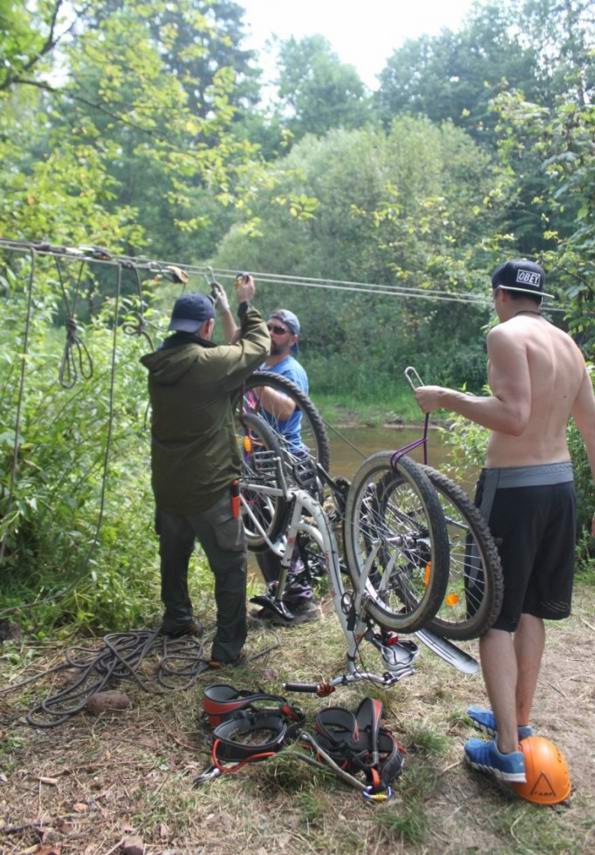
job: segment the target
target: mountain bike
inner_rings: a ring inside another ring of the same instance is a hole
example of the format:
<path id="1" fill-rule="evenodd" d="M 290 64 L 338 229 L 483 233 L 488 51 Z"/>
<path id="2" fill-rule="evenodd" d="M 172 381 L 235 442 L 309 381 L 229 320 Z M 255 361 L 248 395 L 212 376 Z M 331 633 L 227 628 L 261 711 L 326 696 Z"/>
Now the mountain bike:
<path id="1" fill-rule="evenodd" d="M 412 664 L 419 650 L 413 641 L 399 639 L 394 630 L 416 632 L 418 638 L 460 670 L 473 674 L 478 669 L 474 658 L 420 627 L 419 608 L 407 608 L 400 599 L 379 596 L 380 584 L 368 584 L 367 578 L 373 563 L 368 561 L 362 573 L 354 577 L 347 573 L 339 552 L 332 522 L 316 497 L 286 476 L 286 462 L 274 447 L 266 448 L 264 444 L 251 450 L 250 469 L 245 471 L 241 486 L 241 500 L 245 520 L 259 535 L 263 543 L 280 557 L 281 569 L 278 584 L 273 592 L 253 598 L 253 602 L 266 607 L 290 624 L 292 615 L 282 601 L 294 547 L 303 536 L 310 543 L 312 559 L 326 574 L 333 605 L 347 642 L 347 663 L 345 672 L 322 684 L 286 684 L 289 690 L 326 693 L 335 687 L 366 679 L 383 686 L 390 686 L 413 671 Z M 403 550 L 410 566 L 405 569 L 405 558 L 399 558 L 400 585 L 406 588 L 406 579 L 419 562 L 422 549 L 432 555 L 432 534 L 425 528 L 423 546 L 413 541 L 421 531 L 426 511 L 419 498 L 410 508 L 414 521 L 414 530 L 406 545 L 387 542 L 386 530 L 369 532 L 369 538 L 377 539 L 381 547 L 373 547 L 374 554 L 392 551 L 387 563 L 397 576 L 395 554 Z M 267 529 L 268 518 L 263 522 L 253 507 L 253 496 L 259 496 L 264 501 L 282 501 L 289 510 L 283 537 L 274 539 Z M 383 674 L 375 674 L 357 667 L 361 643 L 370 642 L 381 654 L 385 670 Z M 440 603 L 434 591 L 438 576 L 424 569 L 430 603 Z M 418 482 L 411 476 L 411 495 L 417 496 Z M 427 477 L 420 471 L 418 477 L 428 494 Z M 260 437 L 266 437 L 266 431 L 255 425 Z M 431 509 L 439 519 L 440 507 Z M 411 462 L 407 473 L 414 471 L 416 465 Z M 428 604 L 422 596 L 424 610 Z M 338 501 L 342 490 L 337 487 Z M 320 466 L 320 475 L 326 475 Z"/>
<path id="2" fill-rule="evenodd" d="M 422 437 L 395 451 L 379 452 L 363 461 L 346 494 L 342 479 L 333 479 L 318 465 L 318 481 L 328 486 L 335 501 L 335 518 L 341 520 L 347 569 L 355 582 L 370 561 L 366 585 L 374 593 L 372 611 L 381 622 L 387 601 L 391 612 L 395 612 L 400 602 L 415 627 L 415 614 L 418 625 L 453 640 L 468 640 L 483 634 L 497 618 L 502 604 L 503 580 L 498 552 L 486 522 L 463 490 L 446 476 L 428 465 L 428 441 L 429 419 L 426 415 Z M 428 484 L 419 478 L 420 470 L 428 479 L 431 492 L 439 503 L 448 541 L 448 561 L 442 537 L 433 527 L 440 514 L 433 499 L 428 498 Z M 405 375 L 413 390 L 423 383 L 414 367 L 407 367 Z M 412 464 L 408 454 L 420 446 L 423 450 L 424 464 Z M 435 586 L 428 586 L 428 573 L 436 573 Z M 314 543 L 313 556 L 318 556 Z"/>
<path id="3" fill-rule="evenodd" d="M 426 415 L 422 437 L 406 447 L 409 452 L 417 447 L 423 447 L 424 459 L 423 470 L 427 476 L 441 505 L 447 529 L 450 549 L 448 578 L 445 594 L 434 617 L 427 623 L 427 627 L 452 640 L 465 640 L 477 637 L 487 631 L 496 619 L 501 609 L 503 592 L 503 578 L 498 552 L 486 522 L 479 511 L 461 488 L 443 474 L 428 466 L 428 442 L 429 416 Z M 384 508 L 389 517 L 399 483 L 391 467 L 387 466 L 385 476 L 379 477 L 378 512 L 381 516 Z M 404 372 L 412 390 L 423 384 L 415 368 L 409 366 Z"/>

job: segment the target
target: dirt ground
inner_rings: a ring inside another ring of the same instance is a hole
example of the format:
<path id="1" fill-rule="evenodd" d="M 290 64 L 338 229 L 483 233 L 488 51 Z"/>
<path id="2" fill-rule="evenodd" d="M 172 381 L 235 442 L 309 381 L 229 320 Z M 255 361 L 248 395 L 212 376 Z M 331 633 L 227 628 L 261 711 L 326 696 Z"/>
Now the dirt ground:
<path id="1" fill-rule="evenodd" d="M 197 717 L 203 686 L 213 682 L 230 682 L 237 686 L 280 691 L 283 679 L 314 680 L 337 673 L 342 665 L 342 641 L 335 616 L 328 609 L 321 623 L 275 632 L 255 631 L 249 636 L 248 653 L 254 655 L 279 642 L 278 648 L 233 671 L 201 675 L 193 689 L 161 696 L 146 693 L 130 683 L 121 686 L 133 700 L 129 709 L 95 718 L 85 712 L 50 730 L 33 729 L 23 722 L 22 713 L 52 687 L 51 680 L 0 697 L 0 854 L 113 855 L 135 836 L 145 855 L 222 855 L 282 853 L 383 853 L 585 853 L 595 851 L 595 788 L 593 783 L 595 691 L 595 620 L 592 589 L 578 587 L 573 618 L 548 628 L 548 645 L 537 694 L 534 722 L 539 732 L 554 740 L 568 759 L 574 791 L 567 803 L 554 807 L 535 807 L 462 764 L 462 742 L 475 733 L 464 714 L 467 704 L 485 700 L 480 678 L 460 675 L 421 647 L 416 674 L 382 693 L 364 682 L 323 699 L 294 695 L 291 700 L 305 707 L 310 725 L 323 704 L 354 707 L 367 694 L 384 701 L 387 723 L 407 749 L 405 772 L 398 782 L 394 799 L 379 805 L 366 804 L 356 791 L 299 761 L 292 746 L 273 759 L 195 789 L 191 780 L 208 765 L 208 734 Z M 59 662 L 63 652 L 54 647 L 7 643 L 0 649 L 0 674 L 3 687 Z M 366 667 L 373 664 L 374 650 L 364 655 Z"/>

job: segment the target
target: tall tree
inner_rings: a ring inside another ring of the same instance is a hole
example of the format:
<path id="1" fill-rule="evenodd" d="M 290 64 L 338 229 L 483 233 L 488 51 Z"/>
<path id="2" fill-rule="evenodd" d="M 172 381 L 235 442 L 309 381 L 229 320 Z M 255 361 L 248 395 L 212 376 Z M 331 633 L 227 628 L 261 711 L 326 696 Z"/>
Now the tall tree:
<path id="1" fill-rule="evenodd" d="M 492 1 L 476 5 L 465 25 L 458 31 L 444 30 L 435 37 L 426 36 L 407 42 L 393 53 L 380 75 L 380 86 L 377 96 L 379 108 L 385 120 L 404 112 L 425 115 L 435 121 L 451 120 L 482 141 L 489 141 L 497 118 L 490 110 L 490 102 L 499 92 L 514 88 L 521 88 L 529 98 L 537 97 L 542 83 L 538 75 L 539 46 L 527 42 L 520 37 L 509 3 L 496 3 Z"/>
<path id="2" fill-rule="evenodd" d="M 490 287 L 484 272 L 495 265 L 501 199 L 505 196 L 507 176 L 496 174 L 490 159 L 463 131 L 446 122 L 441 129 L 425 119 L 397 119 L 387 136 L 380 129 L 336 130 L 317 140 L 310 136 L 296 144 L 287 158 L 269 167 L 276 184 L 273 189 L 264 184 L 255 201 L 255 212 L 260 221 L 259 235 L 234 227 L 223 241 L 215 261 L 216 266 L 374 283 L 379 285 L 448 290 L 458 295 Z M 481 386 L 483 361 L 478 359 L 479 327 L 486 313 L 455 303 L 345 293 L 288 287 L 282 298 L 261 288 L 262 301 L 281 302 L 301 313 L 305 356 L 315 355 L 312 367 L 318 388 L 344 388 L 364 395 L 389 383 L 416 354 L 423 354 L 424 374 L 455 383 L 471 379 Z"/>
<path id="3" fill-rule="evenodd" d="M 341 62 L 324 36 L 316 35 L 297 39 L 293 37 L 279 44 L 279 60 L 278 97 L 281 117 L 297 140 L 307 133 L 322 135 L 332 128 L 358 128 L 370 117 L 369 102 L 365 87 L 353 66 Z"/>
<path id="4" fill-rule="evenodd" d="M 31 46 L 28 60 L 15 62 L 4 79 L 3 103 L 11 103 L 17 116 L 22 93 L 39 91 L 39 122 L 34 135 L 43 150 L 35 162 L 27 163 L 27 150 L 10 144 L 19 135 L 18 119 L 6 123 L 9 151 L 4 188 L 18 184 L 29 203 L 15 207 L 3 232 L 28 236 L 60 234 L 68 205 L 36 208 L 44 193 L 35 189 L 36 182 L 56 176 L 53 192 L 60 187 L 79 212 L 83 198 L 101 196 L 104 212 L 131 223 L 125 246 L 133 250 L 140 245 L 142 232 L 150 233 L 152 251 L 171 258 L 176 252 L 198 246 L 203 255 L 217 237 L 217 220 L 233 203 L 236 178 L 254 158 L 254 146 L 234 133 L 235 70 L 214 58 L 210 78 L 201 89 L 204 104 L 210 105 L 204 116 L 192 109 L 184 75 L 175 74 L 164 60 L 176 38 L 177 28 L 165 24 L 156 30 L 155 18 L 168 12 L 170 4 L 157 0 L 150 7 L 141 2 L 112 2 L 88 4 L 71 27 L 73 10 L 54 3 L 55 20 L 49 15 L 44 36 Z M 218 22 L 211 20 L 214 7 L 231 5 L 188 0 L 181 9 L 188 14 L 186 40 L 199 42 L 206 31 L 214 41 Z M 60 75 L 49 76 L 51 51 L 43 46 L 57 41 L 50 35 L 67 27 L 71 33 L 59 55 Z M 67 229 L 96 231 L 105 218 L 74 216 Z M 98 242 L 120 244 L 124 234 L 105 229 L 93 238 Z M 22 14 L 13 20 L 14 38 L 21 37 L 18 25 L 28 22 Z M 196 7 L 202 6 L 206 15 L 199 15 Z"/>

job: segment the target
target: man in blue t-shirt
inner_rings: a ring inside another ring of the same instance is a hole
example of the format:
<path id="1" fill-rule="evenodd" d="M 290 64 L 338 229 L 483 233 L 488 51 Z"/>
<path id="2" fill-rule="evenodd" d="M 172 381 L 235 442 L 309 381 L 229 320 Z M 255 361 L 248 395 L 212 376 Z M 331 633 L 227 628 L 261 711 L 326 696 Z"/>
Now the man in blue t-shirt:
<path id="1" fill-rule="evenodd" d="M 295 384 L 307 396 L 309 389 L 308 378 L 305 370 L 292 354 L 296 353 L 300 330 L 300 324 L 296 315 L 289 310 L 277 309 L 271 315 L 267 323 L 271 338 L 271 351 L 261 368 L 283 376 Z M 301 425 L 302 415 L 300 411 L 296 411 L 294 407 L 290 415 L 284 419 L 276 417 L 271 422 L 278 433 L 282 434 L 287 445 L 294 451 L 298 451 L 303 447 L 301 437 Z M 266 411 L 267 396 L 266 391 L 264 402 L 261 395 L 261 403 Z M 272 405 L 280 402 L 271 400 Z M 276 413 L 278 409 L 271 407 Z"/>
<path id="2" fill-rule="evenodd" d="M 307 373 L 293 354 L 297 353 L 300 330 L 299 318 L 290 310 L 279 308 L 270 314 L 267 325 L 271 338 L 271 352 L 260 368 L 278 374 L 292 381 L 304 394 L 308 394 L 309 388 Z M 319 607 L 315 603 L 311 585 L 304 579 L 303 564 L 296 549 L 292 557 L 283 602 L 294 616 L 293 620 L 286 622 L 279 616 L 265 608 L 254 611 L 251 616 L 266 622 L 289 625 L 318 619 L 321 615 Z M 298 455 L 302 451 L 308 452 L 302 442 L 301 431 L 302 412 L 296 409 L 294 400 L 276 390 L 266 386 L 258 389 L 260 414 L 271 423 L 276 433 L 281 434 L 287 446 Z M 212 283 L 216 307 L 220 315 L 226 339 L 231 343 L 237 335 L 237 330 L 224 289 L 217 283 Z M 280 558 L 269 550 L 256 555 L 259 567 L 269 588 L 274 587 L 279 578 L 281 566 Z"/>
<path id="3" fill-rule="evenodd" d="M 309 389 L 308 378 L 305 370 L 293 355 L 297 352 L 300 329 L 299 319 L 294 313 L 286 309 L 279 308 L 272 312 L 267 323 L 271 339 L 271 351 L 261 368 L 278 374 L 293 382 L 307 396 Z M 281 434 L 293 452 L 299 453 L 303 446 L 301 436 L 302 413 L 296 409 L 293 401 L 268 387 L 262 387 L 260 401 L 265 419 L 268 410 L 277 414 L 271 419 L 276 431 Z M 312 587 L 302 576 L 303 566 L 296 550 L 290 565 L 286 589 L 283 600 L 294 616 L 293 624 L 318 619 L 321 612 L 314 601 Z M 257 554 L 257 560 L 265 581 L 271 586 L 276 583 L 280 575 L 281 563 L 279 557 L 270 551 Z M 282 623 L 282 619 L 264 607 L 252 615 L 261 620 Z M 286 402 L 287 411 L 280 410 L 284 397 Z"/>

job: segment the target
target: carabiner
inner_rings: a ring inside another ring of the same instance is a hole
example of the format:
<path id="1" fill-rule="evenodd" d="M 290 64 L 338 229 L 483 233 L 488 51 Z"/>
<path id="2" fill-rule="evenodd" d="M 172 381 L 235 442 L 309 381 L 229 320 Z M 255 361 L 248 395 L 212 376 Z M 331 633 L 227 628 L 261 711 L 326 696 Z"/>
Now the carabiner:
<path id="1" fill-rule="evenodd" d="M 221 769 L 211 764 L 207 769 L 193 779 L 193 786 L 199 786 L 217 779 L 217 778 L 223 774 Z"/>

